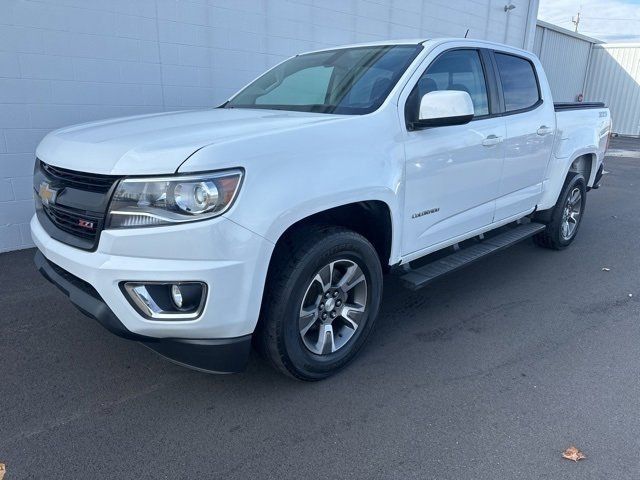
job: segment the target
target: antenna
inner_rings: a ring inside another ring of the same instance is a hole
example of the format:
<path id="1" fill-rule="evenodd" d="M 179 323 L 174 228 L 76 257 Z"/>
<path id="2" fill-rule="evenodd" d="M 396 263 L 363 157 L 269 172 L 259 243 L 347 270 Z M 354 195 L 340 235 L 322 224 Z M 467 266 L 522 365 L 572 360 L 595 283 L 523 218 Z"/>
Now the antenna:
<path id="1" fill-rule="evenodd" d="M 578 32 L 578 28 L 580 21 L 580 12 L 579 10 L 576 17 L 572 17 L 572 22 L 575 26 L 575 32 Z"/>
<path id="2" fill-rule="evenodd" d="M 464 37 L 466 39 L 469 32 L 469 29 L 467 29 L 465 34 Z"/>

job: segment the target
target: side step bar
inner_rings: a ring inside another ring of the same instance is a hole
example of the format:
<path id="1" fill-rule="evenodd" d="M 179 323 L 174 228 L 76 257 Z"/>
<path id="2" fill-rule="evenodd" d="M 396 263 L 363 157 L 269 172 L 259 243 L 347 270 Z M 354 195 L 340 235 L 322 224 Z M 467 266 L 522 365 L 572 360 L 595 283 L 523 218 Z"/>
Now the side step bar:
<path id="1" fill-rule="evenodd" d="M 402 283 L 411 290 L 417 290 L 425 286 L 437 278 L 457 270 L 486 256 L 511 246 L 544 230 L 547 226 L 540 223 L 533 222 L 522 224 L 505 232 L 483 240 L 479 243 L 461 249 L 447 256 L 410 271 L 400 276 Z"/>

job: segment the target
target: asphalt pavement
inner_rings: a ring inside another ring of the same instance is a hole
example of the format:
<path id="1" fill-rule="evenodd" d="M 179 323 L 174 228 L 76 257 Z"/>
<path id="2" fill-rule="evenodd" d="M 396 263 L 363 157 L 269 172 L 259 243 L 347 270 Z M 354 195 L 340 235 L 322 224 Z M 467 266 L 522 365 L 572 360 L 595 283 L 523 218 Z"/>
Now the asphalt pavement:
<path id="1" fill-rule="evenodd" d="M 301 383 L 277 374 L 254 355 L 246 373 L 227 376 L 208 375 L 175 366 L 136 343 L 118 339 L 74 309 L 65 297 L 34 270 L 31 250 L 0 254 L 0 462 L 7 465 L 6 479 L 205 479 L 636 479 L 640 478 L 640 157 L 632 155 L 608 157 L 604 187 L 588 194 L 585 217 L 574 245 L 562 252 L 541 249 L 526 241 L 438 281 L 420 292 L 406 291 L 395 278 L 386 278 L 383 308 L 369 343 L 357 360 L 337 376 L 319 383 Z M 588 458 L 576 463 L 561 458 L 562 450 L 575 444 Z M 640 141 L 616 140 L 611 147 L 639 151 Z"/>

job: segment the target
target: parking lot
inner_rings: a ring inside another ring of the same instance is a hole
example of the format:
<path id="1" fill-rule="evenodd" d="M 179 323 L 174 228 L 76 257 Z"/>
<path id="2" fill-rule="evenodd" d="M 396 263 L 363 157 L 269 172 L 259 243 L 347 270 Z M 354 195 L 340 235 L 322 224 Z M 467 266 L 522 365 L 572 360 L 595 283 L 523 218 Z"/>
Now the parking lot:
<path id="1" fill-rule="evenodd" d="M 585 217 L 574 245 L 562 252 L 539 249 L 528 241 L 479 262 L 418 292 L 405 291 L 394 278 L 386 278 L 382 313 L 368 346 L 350 367 L 327 381 L 312 384 L 293 381 L 272 371 L 258 358 L 253 358 L 246 373 L 232 376 L 209 375 L 174 366 L 138 344 L 118 339 L 74 309 L 65 297 L 37 273 L 32 265 L 33 249 L 0 255 L 0 462 L 8 464 L 5 480 L 28 478 L 130 478 L 321 479 L 325 478 L 440 479 L 638 478 L 640 474 L 640 285 L 640 158 L 630 153 L 608 157 L 604 187 L 588 194 Z M 561 459 L 561 451 L 573 443 L 588 456 L 578 464 Z M 616 139 L 613 149 L 640 150 L 640 141 Z"/>

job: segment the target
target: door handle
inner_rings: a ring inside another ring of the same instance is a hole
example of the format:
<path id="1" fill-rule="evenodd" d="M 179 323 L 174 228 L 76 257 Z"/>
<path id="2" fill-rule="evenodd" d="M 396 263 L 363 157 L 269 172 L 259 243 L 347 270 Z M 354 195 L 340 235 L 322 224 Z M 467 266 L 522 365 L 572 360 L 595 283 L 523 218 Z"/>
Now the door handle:
<path id="1" fill-rule="evenodd" d="M 552 129 L 551 128 L 544 125 L 538 128 L 536 133 L 540 136 L 544 136 L 549 134 L 552 133 Z"/>
<path id="2" fill-rule="evenodd" d="M 494 146 L 497 145 L 502 142 L 502 137 L 501 137 L 494 135 L 489 135 L 482 141 L 482 145 L 486 147 Z"/>

